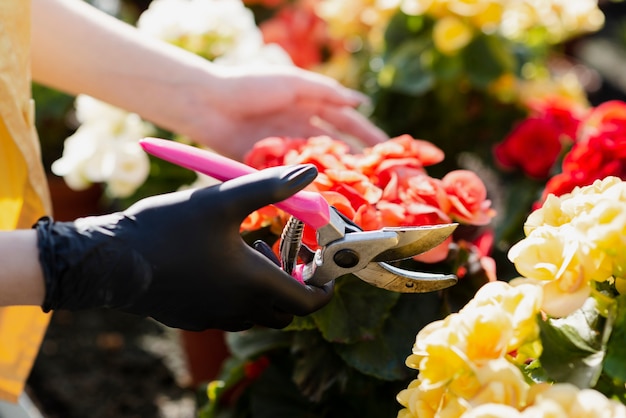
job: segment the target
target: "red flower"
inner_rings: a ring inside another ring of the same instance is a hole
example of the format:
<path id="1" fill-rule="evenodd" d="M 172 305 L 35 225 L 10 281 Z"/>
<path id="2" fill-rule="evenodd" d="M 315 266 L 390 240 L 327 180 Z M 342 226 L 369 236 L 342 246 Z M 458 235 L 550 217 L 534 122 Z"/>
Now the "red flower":
<path id="1" fill-rule="evenodd" d="M 534 178 L 547 178 L 550 172 L 562 150 L 561 131 L 548 119 L 533 117 L 525 120 L 518 124 L 510 134 L 501 142 L 494 147 L 494 155 L 497 162 L 505 169 L 519 168 L 527 175 Z"/>
<path id="2" fill-rule="evenodd" d="M 277 14 L 259 25 L 265 42 L 278 44 L 287 52 L 296 66 L 303 68 L 310 69 L 323 62 L 325 55 L 332 46 L 325 21 L 315 14 L 313 3 L 304 1 L 294 5 L 285 7 L 279 10 Z"/>
<path id="3" fill-rule="evenodd" d="M 610 101 L 602 104 L 592 110 L 582 122 L 580 128 L 580 137 L 563 160 L 562 167 L 562 172 L 550 179 L 547 183 L 542 196 L 542 202 L 550 193 L 558 196 L 571 191 L 577 186 L 590 185 L 593 181 L 610 176 L 616 176 L 626 180 L 626 103 L 619 101 Z"/>
<path id="4" fill-rule="evenodd" d="M 249 361 L 244 364 L 244 373 L 246 378 L 250 380 L 256 380 L 267 368 L 270 364 L 270 359 L 266 356 L 262 356 L 257 359 L 253 361 Z"/>
<path id="5" fill-rule="evenodd" d="M 319 169 L 319 176 L 307 189 L 321 193 L 330 204 L 365 230 L 374 230 L 386 226 L 411 226 L 449 223 L 454 219 L 460 222 L 478 225 L 487 223 L 494 214 L 486 197 L 486 189 L 478 177 L 470 171 L 462 170 L 450 173 L 441 180 L 430 177 L 424 167 L 441 161 L 444 156 L 441 150 L 429 142 L 415 139 L 408 135 L 404 135 L 364 150 L 362 154 L 350 154 L 346 144 L 326 136 L 313 137 L 306 140 L 272 137 L 258 142 L 246 157 L 245 162 L 258 169 L 274 165 L 312 163 Z M 260 226 L 285 221 L 278 211 L 265 208 L 250 215 L 241 228 L 247 230 Z M 444 260 L 451 238 L 437 248 L 419 256 L 421 261 L 434 262 Z M 317 248 L 315 231 L 305 226 L 302 243 L 313 249 Z"/>
<path id="6" fill-rule="evenodd" d="M 291 150 L 300 148 L 306 143 L 306 139 L 291 139 L 287 140 L 281 137 L 269 137 L 257 142 L 253 148 L 247 153 L 244 159 L 245 163 L 250 166 L 258 169 L 262 169 L 277 166 L 284 165 L 285 155 Z"/>
<path id="7" fill-rule="evenodd" d="M 557 98 L 552 98 L 544 101 L 529 104 L 533 116 L 546 120 L 558 129 L 560 133 L 572 141 L 576 140 L 581 121 L 585 116 L 586 110 L 579 105 L 570 101 Z"/>
<path id="8" fill-rule="evenodd" d="M 460 222 L 476 225 L 483 225 L 488 223 L 495 214 L 490 208 L 490 202 L 487 198 L 487 192 L 484 184 L 476 174 L 468 170 L 455 170 L 445 175 L 442 181 L 444 189 L 448 194 L 452 207 L 450 211 L 452 217 Z"/>

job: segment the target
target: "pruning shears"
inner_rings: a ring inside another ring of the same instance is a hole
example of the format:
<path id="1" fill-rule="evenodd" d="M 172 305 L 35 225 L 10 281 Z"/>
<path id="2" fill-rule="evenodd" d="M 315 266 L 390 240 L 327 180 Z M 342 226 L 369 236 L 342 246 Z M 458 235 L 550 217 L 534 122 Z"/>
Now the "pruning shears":
<path id="1" fill-rule="evenodd" d="M 321 194 L 304 190 L 274 205 L 292 215 L 281 235 L 280 247 L 281 268 L 298 280 L 310 284 L 320 286 L 350 272 L 371 285 L 392 291 L 406 293 L 420 293 L 441 290 L 456 284 L 456 275 L 409 271 L 388 263 L 409 258 L 433 248 L 450 236 L 457 227 L 456 223 L 408 227 L 385 227 L 379 230 L 365 231 L 326 202 Z M 222 182 L 257 171 L 252 167 L 204 149 L 170 140 L 154 138 L 144 138 L 139 143 L 147 153 L 181 166 L 210 176 Z M 301 242 L 304 223 L 315 229 L 319 248 L 313 252 Z"/>

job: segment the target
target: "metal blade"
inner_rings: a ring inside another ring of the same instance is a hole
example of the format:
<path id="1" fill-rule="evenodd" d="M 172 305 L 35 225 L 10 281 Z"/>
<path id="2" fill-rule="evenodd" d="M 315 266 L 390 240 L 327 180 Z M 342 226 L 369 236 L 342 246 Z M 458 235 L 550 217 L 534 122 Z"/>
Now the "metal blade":
<path id="1" fill-rule="evenodd" d="M 441 243 L 452 234 L 458 225 L 456 222 L 449 224 L 444 224 L 424 226 L 408 227 L 385 227 L 381 231 L 391 231 L 397 233 L 399 241 L 397 245 L 378 254 L 372 261 L 394 261 L 409 258 L 427 251 L 435 247 Z"/>
<path id="2" fill-rule="evenodd" d="M 450 274 L 437 274 L 421 272 L 416 272 L 398 268 L 383 262 L 379 263 L 370 263 L 366 268 L 354 273 L 357 277 L 374 286 L 395 292 L 406 293 L 425 293 L 444 289 L 452 286 L 458 282 L 457 276 Z"/>

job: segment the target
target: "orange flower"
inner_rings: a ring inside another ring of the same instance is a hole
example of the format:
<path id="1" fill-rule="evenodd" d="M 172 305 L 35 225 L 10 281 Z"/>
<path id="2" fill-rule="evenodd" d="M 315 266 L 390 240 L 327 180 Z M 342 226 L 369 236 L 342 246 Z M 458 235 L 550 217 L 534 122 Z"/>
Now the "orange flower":
<path id="1" fill-rule="evenodd" d="M 364 150 L 362 154 L 351 154 L 347 144 L 326 136 L 319 136 L 306 139 L 295 139 L 272 137 L 258 142 L 244 160 L 248 164 L 258 169 L 278 165 L 301 164 L 315 164 L 320 174 L 307 189 L 321 193 L 330 204 L 365 230 L 373 230 L 388 226 L 408 226 L 431 225 L 455 221 L 477 225 L 487 224 L 494 214 L 486 197 L 486 188 L 478 176 L 468 170 L 458 170 L 450 173 L 440 180 L 429 176 L 424 167 L 440 162 L 444 157 L 443 151 L 427 141 L 413 139 L 410 135 L 402 135 Z M 249 216 L 241 227 L 248 230 L 285 221 L 285 217 L 281 218 L 276 210 L 264 208 Z M 436 248 L 418 257 L 421 262 L 441 262 L 447 255 L 451 237 Z M 315 231 L 305 226 L 303 243 L 313 249 L 317 248 Z"/>
<path id="2" fill-rule="evenodd" d="M 306 139 L 291 139 L 287 140 L 281 137 L 269 137 L 257 142 L 253 148 L 247 154 L 244 159 L 245 163 L 250 166 L 258 169 L 262 169 L 277 166 L 284 165 L 284 160 L 285 156 L 290 150 L 300 148 L 306 143 Z"/>
<path id="3" fill-rule="evenodd" d="M 489 223 L 494 214 L 493 210 L 489 210 L 490 202 L 487 198 L 487 194 L 486 189 L 484 184 L 476 174 L 468 170 L 455 170 L 445 175 L 442 180 L 444 188 L 449 195 L 452 205 L 451 216 L 455 219 L 461 222 L 477 225 L 483 225 Z"/>
<path id="4" fill-rule="evenodd" d="M 260 24 L 260 28 L 265 43 L 274 43 L 280 45 L 289 55 L 296 66 L 303 68 L 310 69 L 322 63 L 326 53 L 330 50 L 338 48 L 339 44 L 330 38 L 326 22 L 315 13 L 313 2 L 301 1 L 299 3 L 281 8 L 276 15 Z"/>

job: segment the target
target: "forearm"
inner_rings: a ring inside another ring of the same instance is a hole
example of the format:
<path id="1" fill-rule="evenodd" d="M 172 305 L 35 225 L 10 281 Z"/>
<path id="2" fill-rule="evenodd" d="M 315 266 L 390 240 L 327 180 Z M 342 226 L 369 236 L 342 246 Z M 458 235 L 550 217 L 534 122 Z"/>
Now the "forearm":
<path id="1" fill-rule="evenodd" d="M 43 276 L 38 257 L 36 230 L 18 230 L 16 231 L 0 231 L 0 306 L 25 305 L 41 305 L 43 301 L 45 290 Z"/>
<path id="2" fill-rule="evenodd" d="M 101 12 L 80 0 L 33 0 L 32 13 L 32 60 L 33 78 L 38 82 L 72 94 L 84 93 L 138 114 L 168 130 L 185 125 L 180 120 L 198 93 L 205 93 L 218 86 L 197 86 L 197 79 L 210 84 L 214 77 L 210 76 L 216 68 L 203 59 L 166 43 L 143 35 L 133 27 Z M 186 103 L 171 103 L 176 100 L 184 100 Z M 180 94 L 181 88 L 188 93 Z M 181 109 L 180 114 L 175 114 L 177 109 Z"/>

